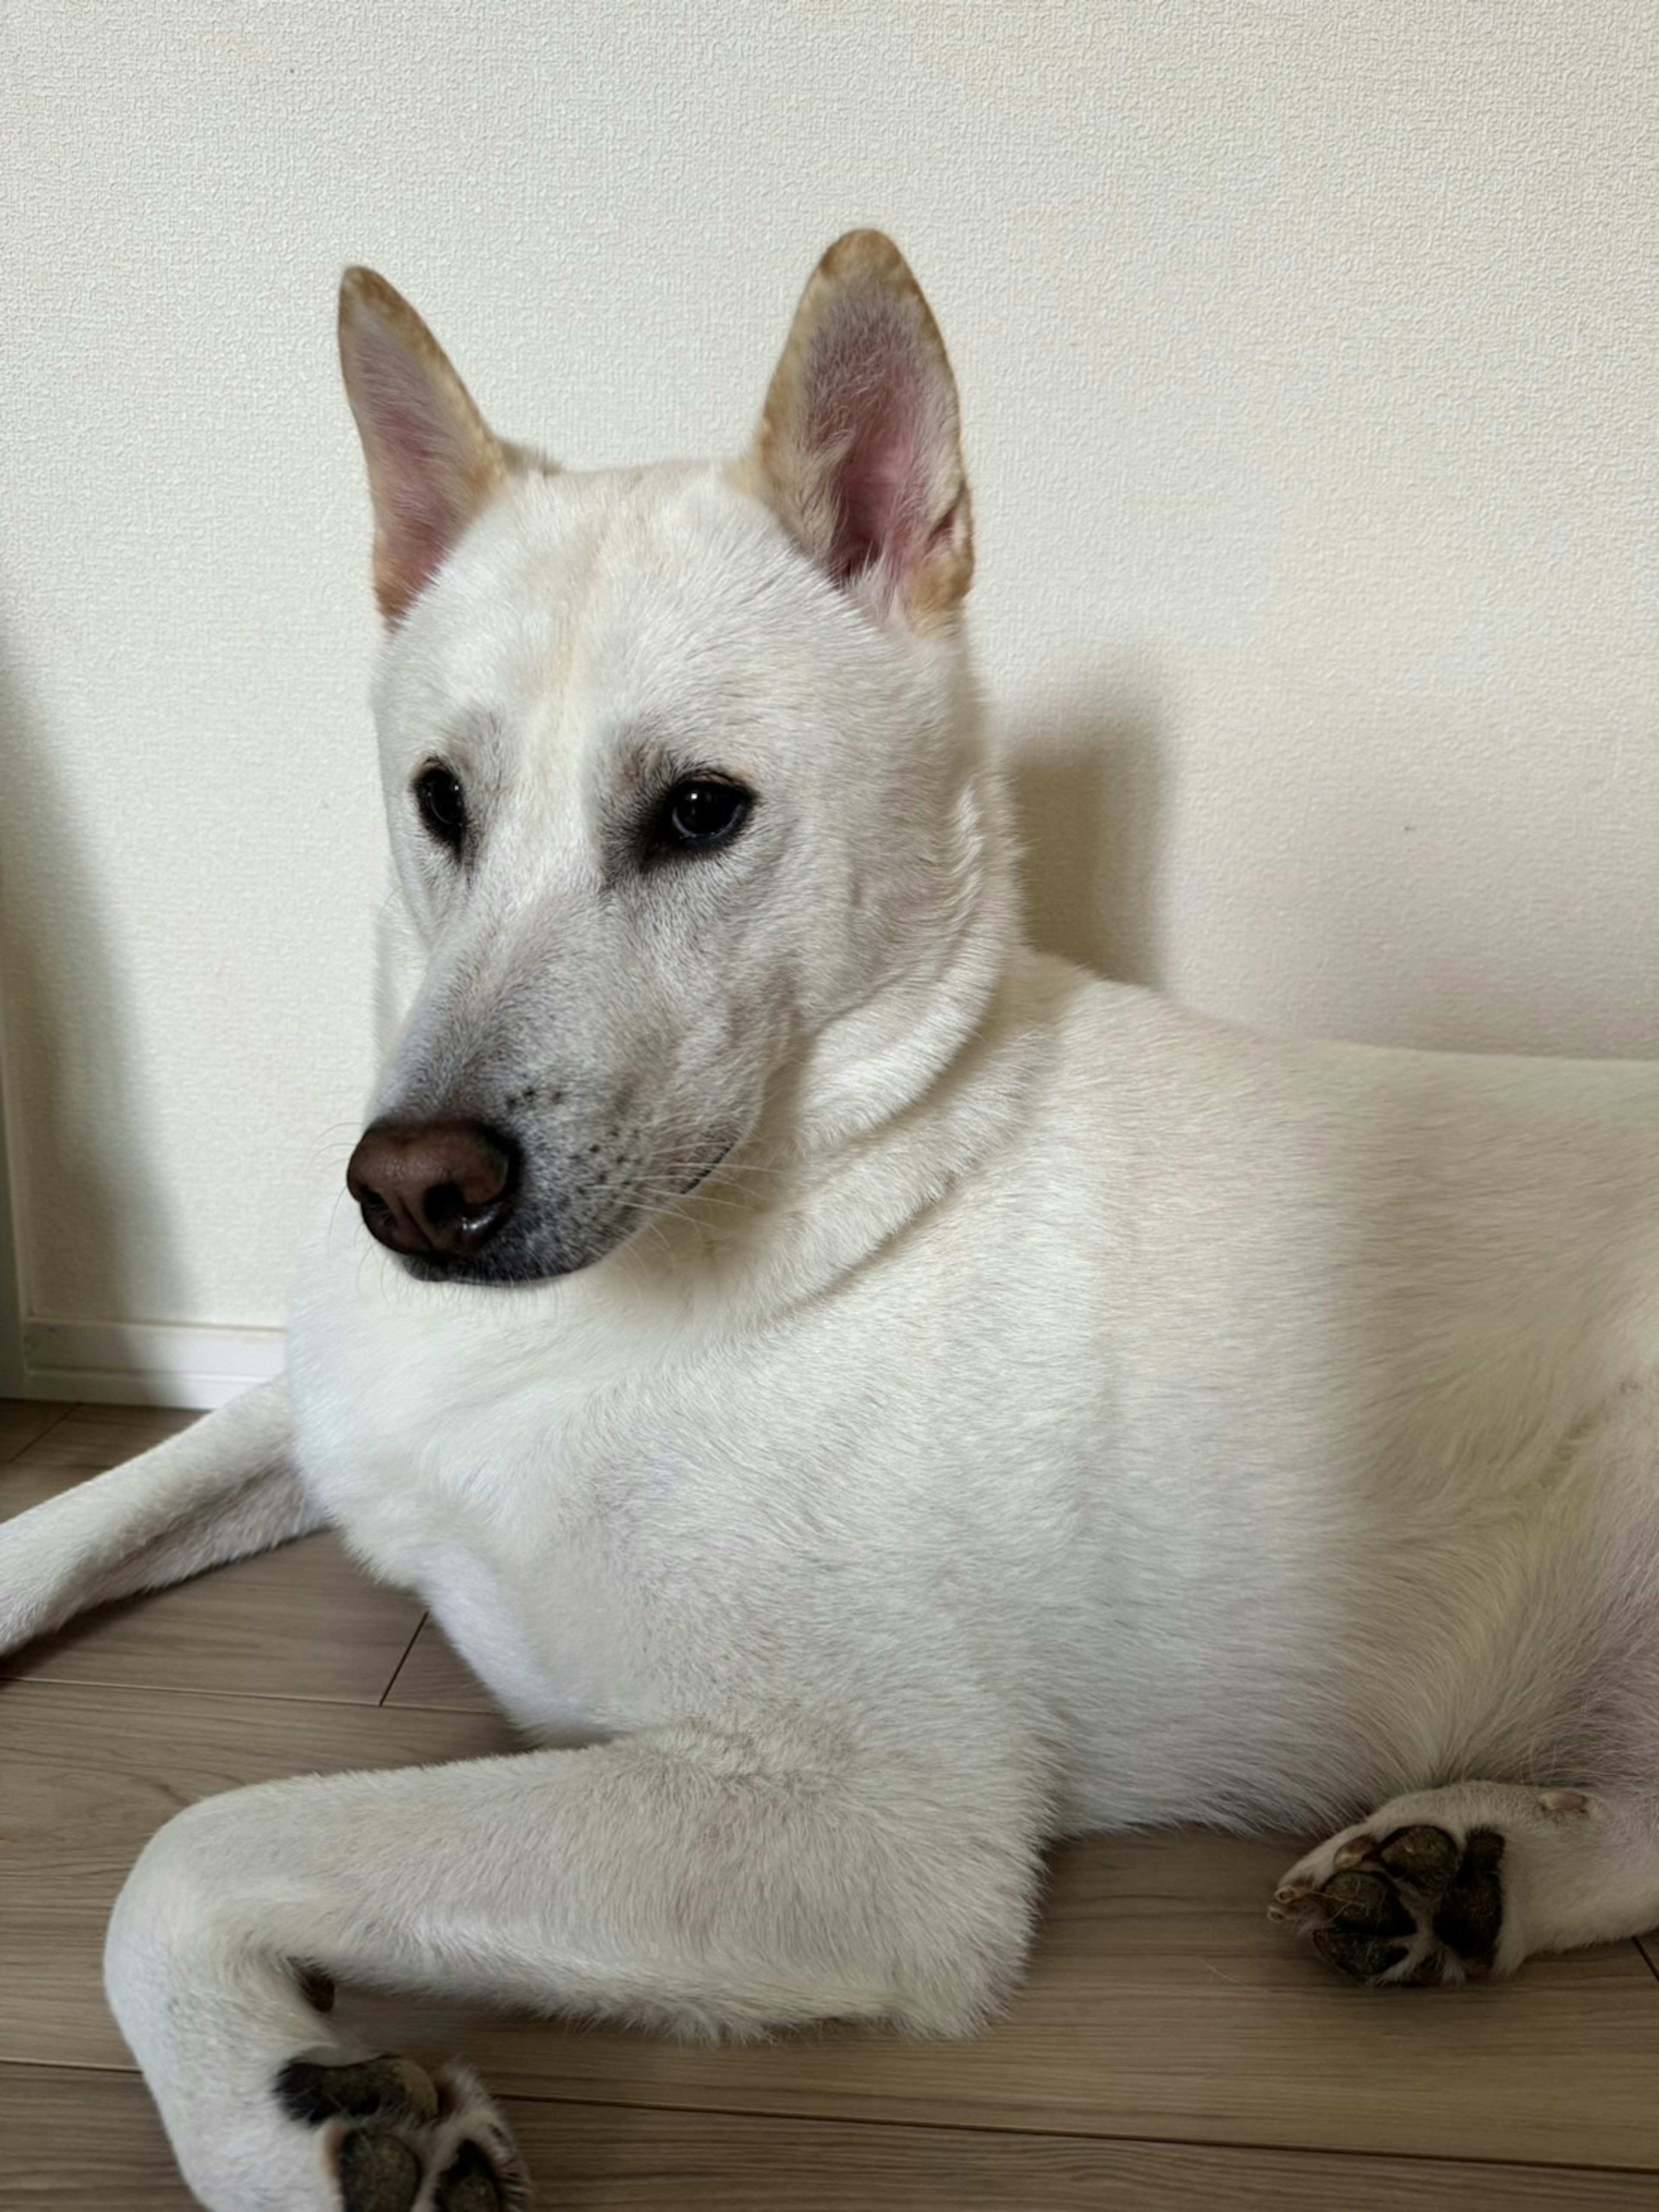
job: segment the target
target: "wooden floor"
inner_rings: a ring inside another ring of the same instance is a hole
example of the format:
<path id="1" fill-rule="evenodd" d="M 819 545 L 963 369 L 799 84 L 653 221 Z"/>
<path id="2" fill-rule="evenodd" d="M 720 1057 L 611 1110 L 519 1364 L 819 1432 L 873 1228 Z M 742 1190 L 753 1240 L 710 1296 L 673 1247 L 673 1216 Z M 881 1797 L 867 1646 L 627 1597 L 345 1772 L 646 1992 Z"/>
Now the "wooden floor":
<path id="1" fill-rule="evenodd" d="M 1072 1847 L 1056 1857 L 1044 1932 L 1029 1986 L 1006 2025 L 970 2045 L 924 2045 L 850 2031 L 718 2051 L 383 1999 L 346 1999 L 386 2045 L 472 2057 L 505 2099 L 546 2207 L 850 2212 L 968 2208 L 1659 2208 L 1659 1972 L 1637 1943 L 1531 1965 L 1504 1987 L 1371 1995 L 1346 1986 L 1267 1924 L 1263 1908 L 1288 1843 L 1169 1835 Z M 365 1584 L 325 1536 L 152 1598 L 118 1606 L 9 1662 L 0 1700 L 0 2205 L 153 2212 L 189 2203 L 100 1993 L 99 1958 L 106 1911 L 141 1843 L 176 1809 L 207 1792 L 295 1771 L 451 1759 L 509 1746 L 509 1732 L 410 1600 Z M 0 1511 L 16 1511 L 143 1448 L 188 1415 L 0 1403 Z"/>

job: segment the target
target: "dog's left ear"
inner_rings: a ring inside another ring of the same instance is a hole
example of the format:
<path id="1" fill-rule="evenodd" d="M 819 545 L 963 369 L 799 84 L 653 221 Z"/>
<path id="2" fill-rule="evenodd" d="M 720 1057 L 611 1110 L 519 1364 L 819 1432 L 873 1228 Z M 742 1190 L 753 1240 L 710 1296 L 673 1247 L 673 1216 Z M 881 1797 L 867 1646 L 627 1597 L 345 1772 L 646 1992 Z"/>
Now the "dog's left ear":
<path id="1" fill-rule="evenodd" d="M 742 481 L 770 507 L 799 544 L 834 580 L 855 589 L 883 615 L 894 609 L 916 629 L 932 629 L 948 620 L 969 587 L 973 565 L 970 501 L 962 464 L 957 391 L 941 337 L 920 287 L 896 245 L 878 231 L 857 231 L 831 246 L 808 282 L 765 403 L 756 444 L 742 471 Z"/>
<path id="2" fill-rule="evenodd" d="M 508 481 L 507 459 L 451 364 L 418 314 L 390 284 L 371 270 L 354 266 L 343 277 L 339 304 L 339 342 L 343 380 L 364 450 L 375 523 L 374 579 L 376 599 L 387 622 L 394 624 L 438 568 L 465 527 Z"/>

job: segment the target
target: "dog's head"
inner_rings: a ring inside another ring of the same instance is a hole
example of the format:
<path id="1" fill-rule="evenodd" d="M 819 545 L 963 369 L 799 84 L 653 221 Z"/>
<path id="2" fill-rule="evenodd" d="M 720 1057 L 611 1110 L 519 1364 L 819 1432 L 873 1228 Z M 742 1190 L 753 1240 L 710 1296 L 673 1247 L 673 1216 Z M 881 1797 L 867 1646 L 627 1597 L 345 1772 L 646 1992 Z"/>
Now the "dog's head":
<path id="1" fill-rule="evenodd" d="M 982 771 L 957 618 L 973 562 L 953 381 L 932 314 L 892 243 L 861 232 L 832 247 L 807 285 L 749 454 L 736 465 L 570 473 L 494 437 L 420 319 L 380 277 L 353 270 L 341 292 L 341 356 L 374 496 L 375 592 L 388 628 L 375 701 L 395 865 L 428 966 L 348 1178 L 370 1230 L 419 1273 L 486 1283 L 566 1274 L 601 1257 L 734 1158 L 836 1141 L 902 1103 L 955 1040 L 939 1005 L 957 971 L 982 968 Z"/>

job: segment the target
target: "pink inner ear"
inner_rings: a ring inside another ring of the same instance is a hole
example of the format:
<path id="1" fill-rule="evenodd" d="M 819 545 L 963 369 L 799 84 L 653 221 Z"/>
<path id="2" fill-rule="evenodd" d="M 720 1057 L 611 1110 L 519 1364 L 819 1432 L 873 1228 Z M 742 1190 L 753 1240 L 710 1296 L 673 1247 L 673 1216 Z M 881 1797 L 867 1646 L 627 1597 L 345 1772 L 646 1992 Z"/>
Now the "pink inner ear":
<path id="1" fill-rule="evenodd" d="M 433 438 L 430 425 L 416 416 L 390 416 L 386 427 L 388 452 L 386 488 L 387 517 L 395 543 L 395 556 L 412 590 L 428 581 L 436 572 L 459 533 L 463 515 L 453 476 L 447 472 L 444 454 Z"/>
<path id="2" fill-rule="evenodd" d="M 819 340 L 819 357 L 811 364 L 808 410 L 808 447 L 822 456 L 832 527 L 823 565 L 839 582 L 877 569 L 889 588 L 894 587 L 927 550 L 938 459 L 930 443 L 928 379 L 932 368 L 905 317 L 885 301 Z"/>
<path id="3" fill-rule="evenodd" d="M 393 558 L 413 589 L 431 577 L 446 556 L 467 515 L 469 496 L 464 456 L 458 448 L 456 426 L 433 387 L 427 368 L 395 340 L 365 345 L 359 358 L 360 392 L 372 426 L 374 471 L 383 526 L 388 531 Z"/>

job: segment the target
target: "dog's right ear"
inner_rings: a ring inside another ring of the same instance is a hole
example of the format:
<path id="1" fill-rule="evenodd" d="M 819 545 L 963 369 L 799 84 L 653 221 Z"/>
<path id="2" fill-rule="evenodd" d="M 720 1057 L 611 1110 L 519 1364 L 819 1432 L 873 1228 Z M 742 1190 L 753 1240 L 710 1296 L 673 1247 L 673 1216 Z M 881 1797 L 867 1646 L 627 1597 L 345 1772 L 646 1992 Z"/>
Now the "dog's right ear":
<path id="1" fill-rule="evenodd" d="M 440 566 L 467 525 L 507 483 L 507 459 L 452 366 L 417 313 L 391 285 L 372 270 L 354 266 L 343 277 L 339 304 L 339 341 L 343 380 L 364 451 L 374 518 L 374 586 L 377 600 L 387 623 L 395 623 Z"/>

